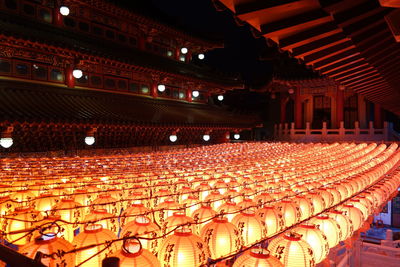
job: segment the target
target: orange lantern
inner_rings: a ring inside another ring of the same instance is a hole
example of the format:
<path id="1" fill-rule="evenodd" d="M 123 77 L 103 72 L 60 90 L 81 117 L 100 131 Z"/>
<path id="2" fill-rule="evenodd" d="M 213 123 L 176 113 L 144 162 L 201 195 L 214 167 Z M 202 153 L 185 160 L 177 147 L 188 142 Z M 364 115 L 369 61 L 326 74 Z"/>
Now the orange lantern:
<path id="1" fill-rule="evenodd" d="M 239 207 L 235 202 L 228 201 L 220 206 L 217 211 L 218 214 L 224 215 L 224 218 L 225 216 L 230 223 L 235 215 L 239 213 L 240 208 Z"/>
<path id="2" fill-rule="evenodd" d="M 268 250 L 260 248 L 253 248 L 248 252 L 246 252 L 236 259 L 233 265 L 233 267 L 244 267 L 242 266 L 251 267 L 283 267 L 284 265 L 275 257 L 271 255 L 270 254 Z"/>
<path id="3" fill-rule="evenodd" d="M 305 197 L 309 199 L 312 204 L 314 208 L 314 215 L 322 212 L 326 207 L 324 199 L 317 193 L 316 192 L 312 192 L 305 195 Z"/>
<path id="4" fill-rule="evenodd" d="M 214 259 L 225 256 L 240 250 L 242 245 L 242 238 L 237 228 L 225 218 L 214 218 L 213 221 L 207 224 L 202 228 L 201 233 L 201 237 L 208 246 L 210 250 L 211 256 Z"/>
<path id="5" fill-rule="evenodd" d="M 263 221 L 256 215 L 254 211 L 246 211 L 236 215 L 232 220 L 232 224 L 233 224 L 238 228 L 240 233 L 243 237 L 244 245 L 250 245 L 259 240 L 265 238 L 267 234 L 267 230 Z"/>
<path id="6" fill-rule="evenodd" d="M 30 258 L 34 259 L 37 252 L 41 252 L 48 255 L 62 251 L 67 252 L 73 250 L 74 248 L 71 243 L 70 243 L 64 239 L 56 237 L 56 233 L 48 233 L 42 237 L 38 237 L 33 241 L 23 246 L 18 252 L 25 255 Z M 46 257 L 40 261 L 46 266 L 52 267 L 63 266 L 75 266 L 75 253 L 69 253 L 64 255 L 60 259 L 58 256 L 52 257 Z"/>
<path id="7" fill-rule="evenodd" d="M 265 192 L 262 193 L 254 198 L 254 202 L 255 202 L 260 205 L 269 205 L 273 200 L 274 202 L 274 200 L 269 193 Z"/>
<path id="8" fill-rule="evenodd" d="M 245 209 L 248 210 L 256 210 L 256 204 L 252 199 L 245 197 L 244 197 L 243 201 L 239 202 L 238 205 L 241 210 Z"/>
<path id="9" fill-rule="evenodd" d="M 364 220 L 366 220 L 369 216 L 369 212 L 368 208 L 361 203 L 360 200 L 356 199 L 351 199 L 348 203 L 353 205 L 353 206 L 357 208 L 362 212 Z"/>
<path id="10" fill-rule="evenodd" d="M 120 209 L 120 205 L 115 198 L 112 197 L 111 194 L 105 193 L 101 193 L 92 203 L 93 206 L 94 204 L 95 209 L 106 209 L 108 213 L 116 215 L 117 214 L 119 214 Z"/>
<path id="11" fill-rule="evenodd" d="M 40 197 L 36 199 L 35 202 L 35 209 L 39 211 L 44 215 L 48 214 L 48 213 L 56 203 L 59 200 L 53 194 L 49 193 L 44 193 L 38 196 Z"/>
<path id="12" fill-rule="evenodd" d="M 305 241 L 301 239 L 300 235 L 293 232 L 281 235 L 273 239 L 268 245 L 268 249 L 272 255 L 279 259 L 284 266 L 309 267 L 315 267 L 315 260 L 314 253 L 310 245 Z"/>
<path id="13" fill-rule="evenodd" d="M 340 241 L 343 241 L 352 236 L 354 231 L 352 222 L 349 218 L 349 217 L 344 215 L 342 211 L 334 210 L 327 213 L 329 217 L 333 219 L 340 225 L 341 237 Z"/>
<path id="14" fill-rule="evenodd" d="M 193 233 L 194 227 L 194 220 L 190 217 L 186 216 L 185 212 L 179 211 L 181 212 L 174 212 L 172 216 L 168 217 L 164 222 L 162 229 L 163 229 L 164 234 L 173 234 L 173 231 L 177 229 L 177 227 L 185 224 L 185 227 L 189 228 Z"/>
<path id="15" fill-rule="evenodd" d="M 339 224 L 333 219 L 329 217 L 326 215 L 320 215 L 315 217 L 310 220 L 310 223 L 317 225 L 319 230 L 321 230 L 328 238 L 329 249 L 334 247 L 338 244 L 342 237 L 341 234 L 341 228 Z"/>
<path id="16" fill-rule="evenodd" d="M 81 215 L 81 211 L 78 207 L 80 206 L 80 204 L 76 202 L 71 198 L 63 198 L 60 202 L 53 207 L 53 210 L 57 211 L 55 212 L 60 215 L 62 220 L 69 222 L 70 223 L 60 223 L 60 225 L 64 229 L 63 234 L 64 238 L 69 241 L 72 242 L 72 241 L 74 237 L 74 232 L 75 228 L 72 224 L 80 220 Z"/>
<path id="17" fill-rule="evenodd" d="M 204 205 L 200 207 L 200 208 L 193 212 L 191 217 L 193 218 L 196 224 L 195 227 L 195 233 L 201 234 L 200 233 L 200 231 L 202 227 L 206 224 L 211 221 L 211 219 L 217 215 L 217 213 L 210 207 L 212 206 L 206 206 Z"/>
<path id="18" fill-rule="evenodd" d="M 189 197 L 182 202 L 182 204 L 186 211 L 186 213 L 191 214 L 197 209 L 201 206 L 200 205 L 199 203 L 198 205 L 199 199 L 195 196 L 190 195 Z"/>
<path id="19" fill-rule="evenodd" d="M 313 250 L 316 264 L 320 263 L 321 262 L 328 256 L 329 250 L 329 246 L 327 236 L 313 224 L 303 224 L 298 227 L 296 227 L 293 231 L 300 235 L 302 240 L 306 241 L 311 247 Z"/>
<path id="20" fill-rule="evenodd" d="M 360 229 L 364 222 L 364 218 L 362 213 L 359 209 L 355 207 L 351 204 L 345 204 L 343 205 L 342 205 L 337 208 L 338 210 L 343 212 L 345 214 L 344 215 L 348 216 L 351 221 L 352 222 L 354 231 L 356 231 Z"/>
<path id="21" fill-rule="evenodd" d="M 117 251 L 118 247 L 116 242 L 112 243 L 108 249 L 102 251 L 105 247 L 104 243 L 107 241 L 111 241 L 118 238 L 115 234 L 109 230 L 103 228 L 101 224 L 90 224 L 84 227 L 84 231 L 78 234 L 73 240 L 72 245 L 78 248 L 92 245 L 96 245 L 96 246 L 83 250 L 76 252 L 76 265 L 80 264 L 91 257 L 92 258 L 80 266 L 85 267 L 94 267 L 101 266 L 103 260 L 106 255 Z M 98 254 L 93 257 L 92 256 Z"/>
<path id="22" fill-rule="evenodd" d="M 223 201 L 223 195 L 221 195 L 219 191 L 212 191 L 204 200 L 204 202 L 209 202 L 211 206 L 214 210 L 216 210 L 222 205 Z"/>
<path id="23" fill-rule="evenodd" d="M 277 202 L 275 205 L 276 208 L 283 216 L 286 228 L 287 227 L 289 227 L 296 223 L 300 222 L 301 215 L 301 211 L 299 206 L 295 202 L 287 200 L 282 200 L 284 201 Z"/>
<path id="24" fill-rule="evenodd" d="M 183 228 L 175 231 L 173 235 L 168 236 L 162 243 L 159 249 L 158 258 L 162 266 L 179 267 L 185 267 L 200 266 L 205 265 L 210 254 L 206 245 L 199 236 L 195 235 L 188 229 Z"/>
<path id="25" fill-rule="evenodd" d="M 282 215 L 275 207 L 271 206 L 266 206 L 262 208 L 257 210 L 257 214 L 261 219 L 261 220 L 265 222 L 267 231 L 267 236 L 269 237 L 283 230 L 285 226 L 285 224 L 284 219 Z"/>
<path id="26" fill-rule="evenodd" d="M 171 198 L 167 198 L 164 202 L 160 203 L 156 208 L 157 211 L 155 213 L 155 220 L 159 225 L 163 225 L 164 222 L 166 218 L 172 216 L 174 212 L 178 211 L 181 207 L 180 205 Z"/>
<path id="27" fill-rule="evenodd" d="M 307 198 L 303 196 L 295 196 L 297 197 L 293 198 L 293 201 L 297 203 L 301 211 L 301 215 L 300 220 L 301 221 L 305 220 L 311 217 L 314 213 L 314 207 L 311 201 Z"/>
<path id="28" fill-rule="evenodd" d="M 161 234 L 161 232 L 158 226 L 149 219 L 151 218 L 144 216 L 137 216 L 134 221 L 130 222 L 123 227 L 120 234 L 120 237 L 132 236 L 136 236 L 140 241 L 143 247 L 144 248 L 149 250 L 153 253 L 157 253 L 158 243 L 158 239 L 155 238 Z M 150 240 L 144 239 L 140 239 L 140 237 L 149 238 L 154 238 L 156 239 Z"/>
<path id="29" fill-rule="evenodd" d="M 133 221 L 136 216 L 140 215 L 142 216 L 147 214 L 150 213 L 149 209 L 148 209 L 141 203 L 135 203 L 128 207 L 122 214 L 122 225 L 124 225 L 132 221 Z"/>
<path id="30" fill-rule="evenodd" d="M 120 259 L 119 264 L 120 267 L 161 267 L 160 263 L 157 258 L 149 251 L 147 249 L 141 248 L 141 246 L 138 242 L 134 240 L 128 239 L 122 247 L 122 248 L 112 255 L 112 257 L 116 257 Z"/>
<path id="31" fill-rule="evenodd" d="M 113 231 L 115 233 L 117 233 L 119 229 L 118 229 L 116 224 L 116 220 L 112 214 L 108 213 L 106 209 L 96 209 L 92 211 L 92 212 L 85 216 L 84 220 L 86 223 L 101 224 L 105 230 L 106 229 Z"/>

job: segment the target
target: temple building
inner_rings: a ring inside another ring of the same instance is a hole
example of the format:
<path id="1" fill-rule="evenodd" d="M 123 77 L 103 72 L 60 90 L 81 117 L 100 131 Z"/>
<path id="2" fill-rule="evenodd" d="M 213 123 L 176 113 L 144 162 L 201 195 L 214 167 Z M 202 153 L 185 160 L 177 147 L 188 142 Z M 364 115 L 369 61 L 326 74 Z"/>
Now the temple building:
<path id="1" fill-rule="evenodd" d="M 400 248 L 400 79 L 400 0 L 229 0 L 179 1 L 145 0 L 0 0 L 0 266 L 165 267 L 244 266 L 307 267 L 392 267 L 399 266 Z"/>

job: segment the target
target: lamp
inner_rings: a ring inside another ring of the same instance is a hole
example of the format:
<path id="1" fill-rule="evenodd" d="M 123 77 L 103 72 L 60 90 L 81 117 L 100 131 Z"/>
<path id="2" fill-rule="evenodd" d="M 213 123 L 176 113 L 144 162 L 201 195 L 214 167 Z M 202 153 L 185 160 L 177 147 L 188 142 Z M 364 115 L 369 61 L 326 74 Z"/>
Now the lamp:
<path id="1" fill-rule="evenodd" d="M 97 132 L 97 128 L 93 128 L 88 131 L 84 140 L 86 145 L 92 146 L 95 142 L 95 140 L 94 133 Z"/>
<path id="2" fill-rule="evenodd" d="M 60 6 L 59 10 L 60 14 L 64 16 L 68 16 L 70 14 L 70 10 L 69 7 L 63 5 L 61 6 Z"/>
<path id="3" fill-rule="evenodd" d="M 198 59 L 203 60 L 205 57 L 206 56 L 202 53 L 200 54 L 198 54 Z"/>
<path id="4" fill-rule="evenodd" d="M 203 140 L 207 142 L 208 141 L 210 140 L 210 135 L 209 134 L 205 134 L 204 136 L 203 134 Z"/>
<path id="5" fill-rule="evenodd" d="M 163 92 L 167 89 L 166 88 L 164 84 L 159 84 L 157 87 L 158 91 Z"/>
<path id="6" fill-rule="evenodd" d="M 224 96 L 222 95 L 218 95 L 217 98 L 219 101 L 223 101 L 224 100 Z"/>
<path id="7" fill-rule="evenodd" d="M 6 130 L 1 133 L 0 142 L 0 146 L 2 146 L 4 148 L 10 148 L 13 144 L 13 140 L 12 136 L 13 128 L 12 126 L 8 127 L 7 126 Z"/>
<path id="8" fill-rule="evenodd" d="M 198 92 L 200 91 L 195 90 L 193 91 L 192 92 L 192 96 L 196 98 L 198 97 L 200 93 Z"/>
<path id="9" fill-rule="evenodd" d="M 234 135 L 234 139 L 236 139 L 236 140 L 240 139 L 240 134 L 239 133 L 235 133 Z"/>
<path id="10" fill-rule="evenodd" d="M 181 48 L 181 53 L 183 54 L 187 54 L 188 53 L 188 49 L 186 47 L 182 47 L 184 48 Z"/>
<path id="11" fill-rule="evenodd" d="M 83 74 L 82 70 L 78 69 L 74 69 L 72 73 L 74 78 L 79 79 L 83 76 Z"/>

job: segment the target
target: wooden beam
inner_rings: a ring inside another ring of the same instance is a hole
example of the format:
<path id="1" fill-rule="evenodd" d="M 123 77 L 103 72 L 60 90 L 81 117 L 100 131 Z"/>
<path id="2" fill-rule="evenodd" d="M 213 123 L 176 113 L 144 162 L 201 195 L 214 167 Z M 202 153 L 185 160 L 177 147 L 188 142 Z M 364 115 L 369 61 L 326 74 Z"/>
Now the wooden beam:
<path id="1" fill-rule="evenodd" d="M 322 68 L 318 71 L 322 74 L 328 75 L 333 71 L 339 70 L 344 67 L 357 63 L 362 64 L 365 62 L 364 58 L 363 58 L 359 56 L 355 56 L 344 60 L 338 63 L 333 64 Z"/>
<path id="2" fill-rule="evenodd" d="M 334 71 L 329 72 L 329 77 L 331 77 L 333 78 L 337 76 L 346 75 L 353 72 L 355 70 L 361 69 L 365 69 L 369 67 L 370 65 L 369 63 L 365 62 L 355 62 L 355 63 L 348 65 Z"/>
<path id="3" fill-rule="evenodd" d="M 378 24 L 366 30 L 361 33 L 354 36 L 351 36 L 351 38 L 356 45 L 358 44 L 362 44 L 363 42 L 367 42 L 372 39 L 380 38 L 380 37 L 391 33 L 387 26 L 387 25 L 384 20 L 380 20 Z"/>
<path id="4" fill-rule="evenodd" d="M 336 63 L 355 56 L 360 55 L 360 54 L 355 48 L 348 50 L 341 53 L 325 59 L 317 62 L 314 64 L 313 65 L 314 69 L 318 70 L 326 66 L 332 65 Z"/>
<path id="5" fill-rule="evenodd" d="M 344 11 L 337 13 L 336 12 L 333 16 L 335 20 L 338 24 L 345 23 L 346 21 L 353 20 L 364 15 L 364 14 L 369 12 L 372 11 L 377 8 L 381 8 L 378 2 L 379 1 L 367 1 L 362 3 Z"/>
<path id="6" fill-rule="evenodd" d="M 362 89 L 367 87 L 371 87 L 372 86 L 382 84 L 382 85 L 384 84 L 388 84 L 384 81 L 380 80 L 376 81 L 372 81 L 369 83 L 365 83 L 361 85 L 355 85 L 350 87 L 354 90 Z"/>
<path id="7" fill-rule="evenodd" d="M 359 76 L 355 75 L 352 77 L 347 77 L 349 78 L 342 81 L 344 82 L 341 82 L 343 85 L 350 86 L 354 84 L 359 84 L 364 81 L 369 80 L 371 80 L 378 77 L 382 79 L 383 79 L 380 74 L 381 73 L 374 71 L 376 72 L 362 73 Z"/>
<path id="8" fill-rule="evenodd" d="M 378 73 L 378 71 L 372 67 L 365 69 L 361 69 L 357 71 L 355 71 L 346 75 L 337 77 L 336 76 L 335 80 L 343 82 L 346 82 L 353 79 L 358 77 L 362 77 L 365 75 L 370 75 L 374 73 Z"/>
<path id="9" fill-rule="evenodd" d="M 307 65 L 320 61 L 324 59 L 354 48 L 356 48 L 355 47 L 350 39 L 348 41 L 338 44 L 328 48 L 304 57 L 304 61 L 305 61 Z"/>
<path id="10" fill-rule="evenodd" d="M 336 23 L 332 22 L 328 22 L 314 27 L 293 35 L 280 39 L 278 43 L 281 49 L 289 49 L 298 46 L 303 45 L 324 37 L 343 31 L 337 27 Z"/>
<path id="11" fill-rule="evenodd" d="M 265 37 L 269 37 L 273 33 L 286 29 L 291 28 L 298 28 L 302 25 L 310 24 L 315 23 L 315 21 L 323 19 L 327 19 L 331 20 L 330 15 L 326 12 L 320 9 L 316 9 L 305 13 L 303 13 L 290 17 L 277 21 L 267 23 L 260 25 L 261 32 Z"/>
<path id="12" fill-rule="evenodd" d="M 384 15 L 388 14 L 388 10 L 382 10 L 382 11 L 375 14 L 367 17 L 354 23 L 349 25 L 342 28 L 344 32 L 350 35 L 356 33 L 354 32 L 358 32 L 359 35 L 363 32 L 368 30 L 367 26 L 370 25 L 370 27 L 374 27 L 375 25 L 380 23 L 380 20 L 382 20 L 384 16 Z"/>
<path id="13" fill-rule="evenodd" d="M 254 0 L 253 1 L 243 2 L 245 3 L 240 3 L 236 5 L 235 6 L 236 15 L 240 16 L 243 15 L 249 15 L 249 13 L 253 13 L 256 12 L 261 11 L 275 7 L 283 6 L 283 5 L 288 4 L 299 1 L 297 0 L 282 0 L 278 1 Z"/>
<path id="14" fill-rule="evenodd" d="M 319 39 L 304 45 L 296 47 L 292 49 L 292 56 L 297 57 L 302 57 L 307 55 L 321 50 L 346 41 L 351 39 L 347 37 L 341 32 L 339 32 L 339 33 Z"/>

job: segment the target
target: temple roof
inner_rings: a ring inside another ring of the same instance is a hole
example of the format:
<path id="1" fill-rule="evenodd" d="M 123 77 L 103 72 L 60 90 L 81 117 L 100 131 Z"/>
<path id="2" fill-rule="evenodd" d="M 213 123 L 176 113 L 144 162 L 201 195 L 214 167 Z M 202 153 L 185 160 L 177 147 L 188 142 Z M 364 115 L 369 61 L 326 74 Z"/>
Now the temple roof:
<path id="1" fill-rule="evenodd" d="M 261 119 L 251 116 L 238 115 L 215 106 L 191 103 L 182 103 L 174 101 L 139 97 L 128 95 L 118 95 L 111 93 L 86 90 L 71 89 L 21 82 L 0 81 L 0 115 L 2 121 L 35 122 L 67 122 L 109 124 L 171 124 L 187 126 L 204 126 L 205 124 L 209 127 L 251 127 Z"/>

